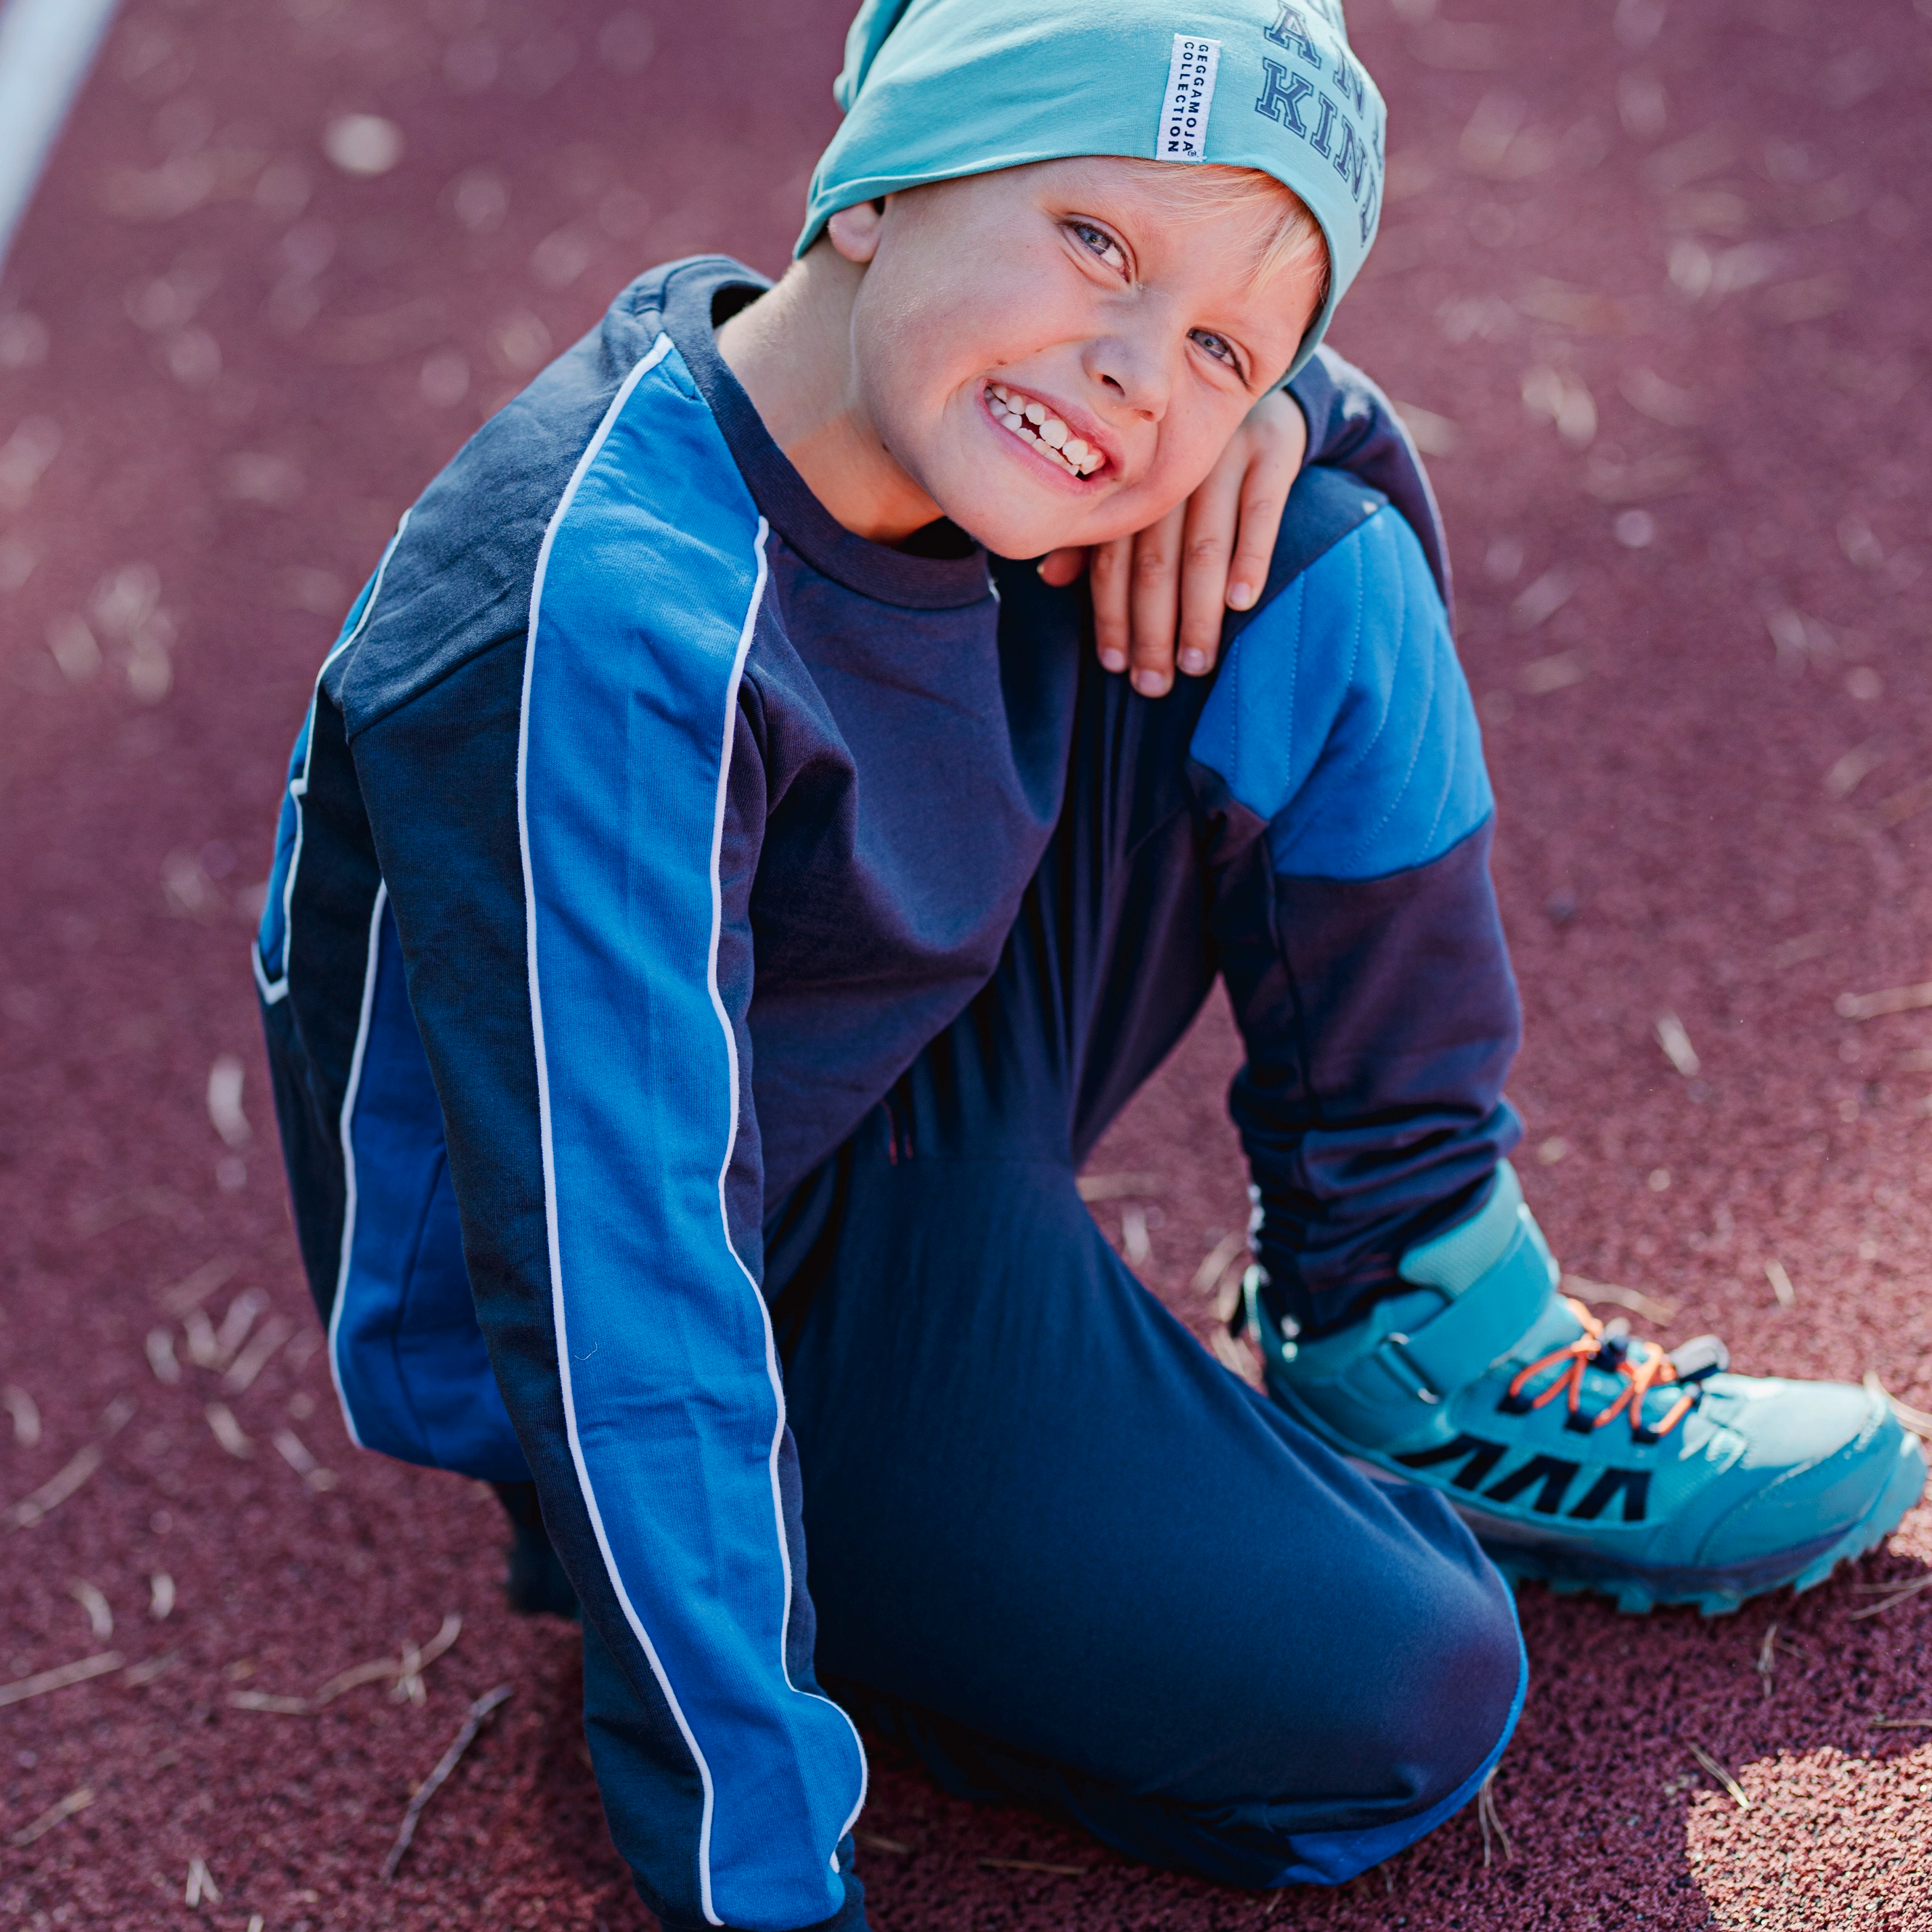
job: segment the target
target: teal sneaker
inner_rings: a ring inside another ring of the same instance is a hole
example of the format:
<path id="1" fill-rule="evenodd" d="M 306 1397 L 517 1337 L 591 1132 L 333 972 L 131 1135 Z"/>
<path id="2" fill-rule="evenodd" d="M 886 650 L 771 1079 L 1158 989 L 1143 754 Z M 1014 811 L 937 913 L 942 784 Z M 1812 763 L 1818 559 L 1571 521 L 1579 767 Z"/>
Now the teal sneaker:
<path id="1" fill-rule="evenodd" d="M 1634 1614 L 1664 1604 L 1694 1604 L 1708 1616 L 1733 1611 L 1748 1598 L 1787 1585 L 1804 1591 L 1882 1540 L 1920 1497 L 1927 1473 L 1923 1452 L 1879 1394 L 1852 1385 L 1736 1376 L 1715 1337 L 1702 1336 L 1667 1354 L 1558 1293 L 1558 1270 L 1506 1163 L 1489 1202 L 1470 1220 L 1405 1256 L 1400 1273 L 1413 1288 L 1384 1299 L 1349 1328 L 1305 1342 L 1269 1318 L 1250 1270 L 1246 1309 L 1273 1398 L 1288 1414 L 1377 1478 L 1425 1484 L 1449 1499 L 1505 1575 L 1542 1581 L 1558 1592 L 1599 1591 Z"/>

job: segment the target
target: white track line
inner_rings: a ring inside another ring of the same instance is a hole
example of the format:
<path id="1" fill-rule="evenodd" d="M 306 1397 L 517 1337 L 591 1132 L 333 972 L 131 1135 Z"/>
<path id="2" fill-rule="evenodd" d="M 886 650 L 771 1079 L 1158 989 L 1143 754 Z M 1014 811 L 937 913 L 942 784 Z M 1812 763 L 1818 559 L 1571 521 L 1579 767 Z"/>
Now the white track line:
<path id="1" fill-rule="evenodd" d="M 0 11 L 0 268 L 75 96 L 91 69 L 98 48 L 116 10 L 116 0 L 8 0 Z"/>

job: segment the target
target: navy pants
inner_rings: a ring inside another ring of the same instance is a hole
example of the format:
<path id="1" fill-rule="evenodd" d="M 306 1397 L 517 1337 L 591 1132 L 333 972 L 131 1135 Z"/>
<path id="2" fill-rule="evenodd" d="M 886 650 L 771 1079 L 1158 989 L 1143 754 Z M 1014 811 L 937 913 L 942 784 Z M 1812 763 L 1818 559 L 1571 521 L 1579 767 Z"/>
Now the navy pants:
<path id="1" fill-rule="evenodd" d="M 1230 893 L 1216 868 L 1246 863 L 1188 781 L 1185 752 L 1203 688 L 1150 704 L 1088 667 L 1062 821 L 993 980 L 830 1162 L 780 1204 L 768 1229 L 766 1274 L 798 1450 L 819 1676 L 862 1720 L 907 1740 L 949 1789 L 1047 1805 L 1135 1858 L 1241 1886 L 1340 1882 L 1418 1839 L 1470 1798 L 1499 1755 L 1520 1712 L 1526 1669 L 1509 1592 L 1463 1526 L 1436 1495 L 1370 1481 L 1225 1370 L 1133 1279 L 1078 1198 L 1076 1172 L 1111 1118 L 1181 1035 L 1213 983 Z M 594 1718 L 604 1664 L 593 1643 L 586 1681 Z"/>

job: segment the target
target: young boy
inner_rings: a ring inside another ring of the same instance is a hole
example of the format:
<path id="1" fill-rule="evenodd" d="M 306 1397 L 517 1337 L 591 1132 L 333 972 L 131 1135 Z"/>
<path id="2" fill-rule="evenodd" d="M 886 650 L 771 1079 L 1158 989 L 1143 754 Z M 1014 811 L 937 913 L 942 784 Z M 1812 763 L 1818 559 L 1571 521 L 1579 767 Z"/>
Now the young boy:
<path id="1" fill-rule="evenodd" d="M 1141 0 L 868 0 L 848 41 L 843 127 L 819 166 L 795 265 L 777 289 L 717 257 L 657 270 L 458 455 L 405 522 L 324 668 L 297 749 L 257 962 L 300 1232 L 350 1429 L 367 1445 L 501 1484 L 583 1604 L 586 1726 L 613 1834 L 668 1928 L 862 1924 L 851 1850 L 865 1759 L 843 1705 L 910 1743 L 951 1787 L 1053 1805 L 1133 1856 L 1250 1887 L 1342 1880 L 1414 1841 L 1468 1800 L 1495 1764 L 1520 1709 L 1525 1668 L 1505 1575 L 1712 1610 L 1826 1573 L 1893 1527 L 1923 1479 L 1916 1447 L 1863 1390 L 1732 1378 L 1708 1339 L 1666 1356 L 1568 1304 L 1504 1159 L 1520 1131 L 1501 1095 L 1519 1016 L 1486 866 L 1492 803 L 1444 612 L 1441 541 L 1426 485 L 1372 390 L 1316 345 L 1374 232 L 1383 114 L 1328 0 L 1202 0 L 1178 15 Z M 1218 974 L 1230 992 L 1248 1056 L 1232 1094 L 1258 1202 L 1248 1300 L 1272 1400 L 1226 1372 L 1132 1280 L 1084 1210 L 1074 1175 L 1105 1125 L 1184 1030 Z M 1292 371 L 1316 463 L 1296 488 L 1259 608 L 1234 625 L 1219 674 L 1150 703 L 1090 661 L 1085 594 L 1002 560 L 1109 542 L 1172 514 L 1255 404 Z"/>

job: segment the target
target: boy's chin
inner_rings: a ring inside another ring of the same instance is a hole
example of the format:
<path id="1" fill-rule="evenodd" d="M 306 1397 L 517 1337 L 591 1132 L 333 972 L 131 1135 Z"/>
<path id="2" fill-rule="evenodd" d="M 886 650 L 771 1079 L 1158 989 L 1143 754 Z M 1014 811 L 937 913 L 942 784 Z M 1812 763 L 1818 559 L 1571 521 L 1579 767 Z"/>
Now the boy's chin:
<path id="1" fill-rule="evenodd" d="M 1016 514 L 1014 506 L 1009 503 L 990 510 L 982 505 L 946 512 L 950 520 L 992 555 L 1011 561 L 1042 557 L 1058 549 L 1088 545 L 1097 539 L 1087 533 L 1091 519 Z"/>
<path id="2" fill-rule="evenodd" d="M 1018 491 L 1001 494 L 990 502 L 984 493 L 963 494 L 956 507 L 937 490 L 933 495 L 949 519 L 992 555 L 1013 561 L 1040 558 L 1060 549 L 1089 548 L 1138 532 L 1159 520 L 1172 506 L 1142 488 L 1126 492 L 1102 488 L 1090 504 L 1073 505 L 1045 500 L 1049 492 L 1035 496 Z"/>

